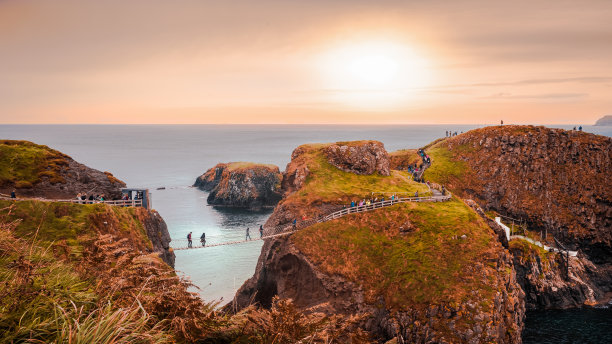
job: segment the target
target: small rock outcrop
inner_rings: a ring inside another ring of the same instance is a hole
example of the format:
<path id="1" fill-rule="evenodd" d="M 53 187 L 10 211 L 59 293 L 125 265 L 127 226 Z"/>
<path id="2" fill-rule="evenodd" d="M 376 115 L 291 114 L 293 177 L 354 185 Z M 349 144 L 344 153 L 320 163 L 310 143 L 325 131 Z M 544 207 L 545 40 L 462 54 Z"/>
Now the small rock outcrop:
<path id="1" fill-rule="evenodd" d="M 336 167 L 344 171 L 362 175 L 370 175 L 377 172 L 384 176 L 390 176 L 389 161 L 389 156 L 382 143 L 377 141 L 356 141 L 358 142 L 338 143 L 329 145 L 325 150 L 329 162 Z"/>
<path id="2" fill-rule="evenodd" d="M 219 206 L 225 206 L 238 207 L 252 209 L 260 209 L 264 207 L 273 207 L 281 200 L 282 194 L 280 189 L 282 176 L 278 167 L 271 165 L 267 165 L 248 163 L 220 163 L 196 179 L 194 186 L 210 193 L 207 199 L 208 204 Z"/>
<path id="3" fill-rule="evenodd" d="M 306 155 L 309 150 L 307 146 L 300 146 L 292 152 L 291 161 L 287 164 L 286 169 L 283 175 L 281 186 L 283 191 L 287 193 L 290 193 L 300 189 L 304 184 L 310 172 L 307 165 L 308 159 Z"/>
<path id="4" fill-rule="evenodd" d="M 612 126 L 612 115 L 609 115 L 605 116 L 596 121 L 595 126 Z"/>

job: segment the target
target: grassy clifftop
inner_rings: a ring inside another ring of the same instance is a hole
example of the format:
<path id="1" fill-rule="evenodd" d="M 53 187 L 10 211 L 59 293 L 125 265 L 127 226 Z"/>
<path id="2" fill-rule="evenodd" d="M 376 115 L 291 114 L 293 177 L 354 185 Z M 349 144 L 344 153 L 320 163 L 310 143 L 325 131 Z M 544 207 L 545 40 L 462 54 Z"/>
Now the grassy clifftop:
<path id="1" fill-rule="evenodd" d="M 462 197 L 474 199 L 485 208 L 526 220 L 532 229 L 546 230 L 574 249 L 582 248 L 595 263 L 612 263 L 612 233 L 608 230 L 612 225 L 612 221 L 609 215 L 612 210 L 612 185 L 609 181 L 612 170 L 612 138 L 581 132 L 530 126 L 500 126 L 477 129 L 439 142 L 426 150 L 434 162 L 425 174 L 425 178 L 445 185 Z"/>
<path id="2" fill-rule="evenodd" d="M 65 181 L 60 172 L 68 166 L 68 156 L 62 153 L 45 146 L 26 141 L 4 140 L 0 140 L 0 185 L 13 185 L 17 188 L 29 187 L 41 181 L 41 177 L 48 177 L 51 183 L 61 183 Z"/>
<path id="3" fill-rule="evenodd" d="M 423 184 L 413 182 L 409 174 L 402 171 L 392 171 L 391 176 L 383 176 L 377 173 L 369 175 L 360 175 L 340 170 L 331 164 L 325 155 L 324 150 L 329 144 L 312 144 L 300 146 L 303 152 L 300 156 L 300 163 L 308 168 L 309 173 L 303 186 L 295 193 L 288 197 L 287 201 L 303 204 L 329 203 L 346 204 L 354 200 L 372 197 L 373 191 L 376 198 L 386 194 L 387 198 L 394 193 L 413 195 L 416 190 L 422 195 L 429 191 Z"/>

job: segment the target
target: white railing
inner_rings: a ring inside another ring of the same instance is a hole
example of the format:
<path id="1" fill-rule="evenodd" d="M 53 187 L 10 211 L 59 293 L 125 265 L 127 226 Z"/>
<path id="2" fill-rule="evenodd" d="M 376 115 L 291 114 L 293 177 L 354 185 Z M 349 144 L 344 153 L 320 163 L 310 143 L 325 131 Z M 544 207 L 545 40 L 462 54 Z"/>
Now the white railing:
<path id="1" fill-rule="evenodd" d="M 57 199 L 31 198 L 13 198 L 1 196 L 0 195 L 0 199 L 4 200 L 25 201 L 31 200 L 47 202 L 58 202 L 80 204 L 107 204 L 112 206 L 127 207 L 143 207 L 143 201 L 139 199 L 137 200 L 108 200 L 102 201 L 96 200 L 64 199 Z"/>
<path id="2" fill-rule="evenodd" d="M 552 252 L 568 252 L 569 256 L 576 257 L 578 252 L 576 251 L 571 251 L 567 250 L 567 251 L 562 250 L 546 245 L 541 242 L 522 235 L 510 235 L 510 228 L 502 222 L 500 217 L 495 218 L 496 223 L 500 225 L 504 229 L 508 241 L 515 240 L 521 240 L 526 241 L 532 244 L 540 247 L 547 251 Z"/>

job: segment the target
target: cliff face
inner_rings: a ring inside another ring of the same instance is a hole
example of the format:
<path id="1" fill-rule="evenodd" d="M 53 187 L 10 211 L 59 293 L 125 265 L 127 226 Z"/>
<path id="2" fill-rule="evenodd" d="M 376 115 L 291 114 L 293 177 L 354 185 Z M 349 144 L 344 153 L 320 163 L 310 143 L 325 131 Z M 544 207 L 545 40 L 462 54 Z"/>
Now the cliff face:
<path id="1" fill-rule="evenodd" d="M 109 172 L 102 172 L 88 167 L 75 161 L 67 155 L 43 145 L 39 145 L 26 141 L 1 140 L 0 145 L 0 192 L 8 194 L 15 188 L 17 196 L 40 197 L 53 199 L 74 198 L 78 193 L 97 194 L 104 194 L 109 199 L 121 197 L 120 188 L 125 187 L 125 183 L 117 179 Z"/>
<path id="2" fill-rule="evenodd" d="M 441 147 L 453 153 L 453 158 L 467 165 L 467 171 L 461 176 L 447 179 L 449 186 L 461 194 L 472 197 L 487 208 L 527 220 L 531 228 L 537 230 L 546 229 L 560 239 L 572 249 L 580 249 L 595 263 L 612 263 L 612 184 L 609 179 L 612 172 L 612 139 L 587 133 L 535 127 L 509 127 L 491 127 L 472 131 L 442 142 Z"/>
<path id="3" fill-rule="evenodd" d="M 136 208 L 135 211 L 137 217 L 142 224 L 146 232 L 147 236 L 152 243 L 153 247 L 153 251 L 158 253 L 160 258 L 169 265 L 174 268 L 175 260 L 175 255 L 173 251 L 170 247 L 171 238 L 166 223 L 156 210 L 147 210 L 143 208 Z"/>
<path id="4" fill-rule="evenodd" d="M 307 312 L 321 312 L 346 316 L 367 315 L 360 325 L 382 341 L 395 338 L 399 343 L 454 342 L 483 343 L 519 343 L 524 313 L 523 293 L 516 280 L 511 257 L 495 239 L 496 234 L 484 227 L 480 227 L 484 232 L 467 232 L 471 241 L 492 240 L 480 248 L 464 247 L 461 254 L 470 257 L 463 262 L 449 251 L 420 251 L 414 256 L 400 247 L 420 247 L 430 234 L 422 233 L 425 227 L 405 209 L 398 209 L 391 213 L 380 209 L 370 216 L 358 215 L 302 230 L 293 236 L 266 240 L 253 277 L 240 288 L 236 295 L 238 310 L 254 302 L 268 308 L 274 296 L 293 299 L 294 304 Z M 438 240 L 451 240 L 443 245 L 448 248 L 460 233 L 446 237 L 446 232 Z M 406 225 L 409 221 L 412 229 L 407 232 L 396 229 L 399 224 Z M 453 267 L 448 265 L 448 259 L 453 261 Z M 434 256 L 439 256 L 442 260 L 438 262 Z"/>
<path id="5" fill-rule="evenodd" d="M 612 249 L 612 184 L 609 179 L 612 172 L 612 139 L 587 133 L 528 126 L 505 126 L 479 129 L 445 140 L 429 148 L 428 152 L 433 157 L 434 163 L 425 176 L 444 185 L 462 197 L 473 198 L 487 210 L 493 210 L 512 217 L 524 219 L 534 234 L 548 234 L 548 243 L 552 246 L 554 236 L 572 250 L 579 250 L 585 259 L 581 264 L 587 273 L 581 274 L 582 267 L 576 267 L 577 275 L 592 289 L 595 296 L 612 291 L 611 279 Z M 541 307 L 563 307 L 590 300 L 583 287 L 571 287 L 565 300 L 550 301 L 544 298 L 555 299 L 559 294 L 555 290 L 546 296 L 532 297 L 529 302 L 537 303 Z M 553 288 L 540 287 L 541 283 L 529 278 L 530 274 L 541 270 L 537 265 L 522 266 L 525 259 L 514 259 L 520 268 L 521 281 L 529 282 L 522 285 L 536 285 L 527 289 L 549 293 Z M 557 285 L 557 290 L 566 288 Z"/>
<path id="6" fill-rule="evenodd" d="M 204 174 L 196 179 L 194 186 L 206 191 L 210 191 L 207 202 L 212 205 L 241 207 L 253 209 L 258 209 L 264 207 L 273 206 L 281 199 L 282 195 L 280 190 L 281 176 L 278 167 L 269 165 L 262 165 L 247 163 L 230 163 L 228 164 L 219 164 L 209 170 Z"/>
<path id="7" fill-rule="evenodd" d="M 533 310 L 538 309 L 560 309 L 580 307 L 584 305 L 595 305 L 605 299 L 606 293 L 604 286 L 612 284 L 612 273 L 609 266 L 598 266 L 589 261 L 586 257 L 571 257 L 569 261 L 569 269 L 566 270 L 565 265 L 560 255 L 547 252 L 540 248 L 522 241 L 515 240 L 510 243 L 510 250 L 513 256 L 518 282 L 525 293 L 525 302 L 527 309 Z"/>

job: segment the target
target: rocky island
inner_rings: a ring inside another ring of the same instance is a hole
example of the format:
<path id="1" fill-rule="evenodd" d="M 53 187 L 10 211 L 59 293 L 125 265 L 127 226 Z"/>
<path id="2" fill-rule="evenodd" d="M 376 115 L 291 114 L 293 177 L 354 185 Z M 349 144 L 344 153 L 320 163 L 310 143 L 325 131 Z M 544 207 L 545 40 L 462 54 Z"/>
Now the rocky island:
<path id="1" fill-rule="evenodd" d="M 251 163 L 247 162 L 232 162 L 230 163 L 220 163 L 208 170 L 202 175 L 197 178 L 193 186 L 210 192 L 207 200 L 208 204 L 216 206 L 228 206 L 245 208 L 255 210 L 267 207 L 274 207 L 282 197 L 281 186 L 281 174 L 277 166 Z"/>

